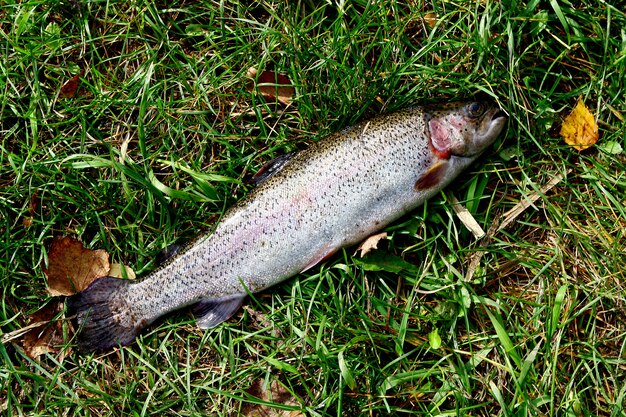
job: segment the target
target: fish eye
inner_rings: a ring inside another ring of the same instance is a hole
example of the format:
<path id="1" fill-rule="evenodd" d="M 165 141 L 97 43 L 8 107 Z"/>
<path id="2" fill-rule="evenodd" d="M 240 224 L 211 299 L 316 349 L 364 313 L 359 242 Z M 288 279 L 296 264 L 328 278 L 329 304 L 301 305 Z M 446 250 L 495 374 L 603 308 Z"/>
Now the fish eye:
<path id="1" fill-rule="evenodd" d="M 477 102 L 473 102 L 468 105 L 468 111 L 470 116 L 473 117 L 477 117 L 481 115 L 484 111 L 484 107 L 481 103 Z"/>

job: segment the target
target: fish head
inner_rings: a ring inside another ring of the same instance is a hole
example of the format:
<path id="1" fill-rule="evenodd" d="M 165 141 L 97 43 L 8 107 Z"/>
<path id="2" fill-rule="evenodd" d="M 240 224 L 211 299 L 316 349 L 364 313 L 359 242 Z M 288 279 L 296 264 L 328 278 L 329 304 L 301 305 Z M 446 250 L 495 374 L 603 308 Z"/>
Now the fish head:
<path id="1" fill-rule="evenodd" d="M 493 143 L 502 130 L 507 120 L 507 115 L 498 105 L 490 101 L 471 101 L 473 102 L 453 103 L 445 106 L 429 107 L 425 108 L 425 115 L 427 127 L 427 132 L 433 152 L 442 159 L 447 159 L 451 156 L 464 157 L 473 157 L 481 153 Z"/>

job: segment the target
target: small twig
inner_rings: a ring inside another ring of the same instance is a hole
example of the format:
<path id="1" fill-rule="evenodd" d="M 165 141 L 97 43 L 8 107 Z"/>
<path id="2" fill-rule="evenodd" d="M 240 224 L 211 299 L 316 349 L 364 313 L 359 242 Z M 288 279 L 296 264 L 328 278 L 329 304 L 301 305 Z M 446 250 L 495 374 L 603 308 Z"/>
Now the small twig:
<path id="1" fill-rule="evenodd" d="M 540 188 L 539 192 L 534 191 L 527 196 L 503 215 L 503 218 L 498 227 L 497 231 L 502 230 L 512 222 L 522 213 L 536 201 L 564 179 L 571 171 L 569 168 L 565 175 L 560 174 L 551 179 L 547 184 Z"/>
<path id="2" fill-rule="evenodd" d="M 23 336 L 23 335 L 27 333 L 31 330 L 48 324 L 57 320 L 46 320 L 44 321 L 40 321 L 32 323 L 24 327 L 11 332 L 5 334 L 1 336 L 0 343 L 5 344 Z"/>
<path id="3" fill-rule="evenodd" d="M 540 197 L 545 195 L 550 190 L 563 180 L 572 170 L 568 169 L 565 174 L 558 174 L 542 187 L 538 191 L 534 191 L 528 195 L 523 197 L 523 199 L 512 208 L 503 214 L 499 221 L 494 221 L 478 247 L 482 249 L 488 245 L 495 234 L 505 228 L 524 212 L 527 208 L 532 206 Z M 464 280 L 467 282 L 471 280 L 477 269 L 483 256 L 486 252 L 483 250 L 478 250 L 470 255 L 470 262 Z"/>
<path id="4" fill-rule="evenodd" d="M 470 261 L 464 280 L 468 282 L 472 279 L 475 272 L 478 267 L 483 256 L 486 252 L 483 250 L 479 250 L 474 252 L 469 255 Z M 499 223 L 494 221 L 489 229 L 484 238 L 481 242 L 479 246 L 481 249 L 485 247 L 490 243 L 492 238 L 495 234 L 497 232 Z"/>
<path id="5" fill-rule="evenodd" d="M 451 202 L 452 208 L 459 219 L 465 226 L 474 236 L 476 239 L 480 239 L 485 236 L 485 232 L 472 215 L 458 200 L 451 192 L 447 191 L 446 194 L 447 199 Z"/>

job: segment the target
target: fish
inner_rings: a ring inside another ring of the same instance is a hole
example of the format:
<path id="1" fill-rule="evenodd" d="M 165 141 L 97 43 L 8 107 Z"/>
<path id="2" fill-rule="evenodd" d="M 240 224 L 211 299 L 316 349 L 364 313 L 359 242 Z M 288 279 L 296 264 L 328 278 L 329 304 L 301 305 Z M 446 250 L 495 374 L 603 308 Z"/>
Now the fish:
<path id="1" fill-rule="evenodd" d="M 144 329 L 166 314 L 187 307 L 192 309 L 200 329 L 213 328 L 231 317 L 242 305 L 248 293 L 257 293 L 314 267 L 341 249 L 358 243 L 422 204 L 445 187 L 476 160 L 499 136 L 507 121 L 507 114 L 492 100 L 484 100 L 436 105 L 416 106 L 372 118 L 315 141 L 302 151 L 280 157 L 264 166 L 254 180 L 258 185 L 249 194 L 227 211 L 211 232 L 205 234 L 142 279 L 136 281 L 109 277 L 98 278 L 84 290 L 68 299 L 67 310 L 77 327 L 76 342 L 79 350 L 85 352 L 104 351 L 131 344 Z"/>

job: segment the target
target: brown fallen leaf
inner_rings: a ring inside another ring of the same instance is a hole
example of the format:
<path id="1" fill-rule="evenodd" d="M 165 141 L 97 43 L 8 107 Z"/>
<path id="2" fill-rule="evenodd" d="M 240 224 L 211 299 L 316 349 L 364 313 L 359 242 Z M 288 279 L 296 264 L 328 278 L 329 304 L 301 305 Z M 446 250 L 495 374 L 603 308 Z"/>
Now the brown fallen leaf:
<path id="1" fill-rule="evenodd" d="M 438 20 L 435 13 L 433 12 L 428 12 L 423 16 L 423 20 L 426 25 L 431 29 L 433 29 L 434 28 L 438 21 Z"/>
<path id="2" fill-rule="evenodd" d="M 57 300 L 53 300 L 44 307 L 31 315 L 29 321 L 31 326 L 29 330 L 23 334 L 22 345 L 25 353 L 30 357 L 34 359 L 44 354 L 49 353 L 55 354 L 60 352 L 62 356 L 56 359 L 62 361 L 65 356 L 71 353 L 69 349 L 61 351 L 64 344 L 63 331 L 63 322 L 59 320 L 53 320 L 63 309 L 63 302 Z"/>
<path id="3" fill-rule="evenodd" d="M 71 237 L 55 237 L 48 253 L 48 268 L 43 270 L 48 280 L 48 293 L 53 296 L 63 295 L 68 296 L 73 295 L 83 290 L 96 279 L 108 275 L 110 270 L 109 255 L 105 250 L 91 250 L 84 248 L 81 242 Z"/>
<path id="4" fill-rule="evenodd" d="M 256 68 L 252 67 L 247 72 L 247 76 L 257 80 L 248 85 L 248 90 L 252 91 L 256 86 L 256 90 L 269 100 L 276 100 L 285 105 L 290 104 L 295 93 L 295 89 L 287 76 L 271 71 L 262 71 L 259 75 Z"/>
<path id="5" fill-rule="evenodd" d="M 561 127 L 560 133 L 567 144 L 572 146 L 579 151 L 585 150 L 597 142 L 599 135 L 598 127 L 595 121 L 594 117 L 585 105 L 581 96 L 576 105 L 570 114 L 565 119 Z"/>
<path id="6" fill-rule="evenodd" d="M 364 257 L 368 253 L 377 248 L 378 243 L 383 239 L 387 238 L 387 232 L 382 232 L 377 234 L 376 234 L 369 237 L 359 245 L 355 252 L 355 254 L 360 251 L 360 258 Z"/>
<path id="7" fill-rule="evenodd" d="M 60 92 L 60 96 L 66 98 L 70 98 L 74 96 L 78 89 L 80 80 L 80 73 L 71 78 L 61 87 Z"/>
<path id="8" fill-rule="evenodd" d="M 35 214 L 39 204 L 39 202 L 37 194 L 32 194 L 29 203 L 29 209 L 28 211 L 29 215 L 23 218 L 23 226 L 27 228 L 31 226 Z"/>
<path id="9" fill-rule="evenodd" d="M 39 196 L 35 193 L 36 194 L 32 194 L 29 203 L 29 215 L 34 216 L 39 206 Z"/>
<path id="10" fill-rule="evenodd" d="M 292 394 L 283 387 L 279 382 L 274 380 L 270 383 L 269 390 L 263 380 L 259 379 L 254 381 L 248 393 L 266 402 L 271 402 L 284 405 L 297 406 L 298 404 Z M 241 410 L 241 416 L 250 417 L 299 417 L 304 414 L 299 410 L 285 410 L 274 408 L 266 404 L 259 404 L 245 403 Z"/>

